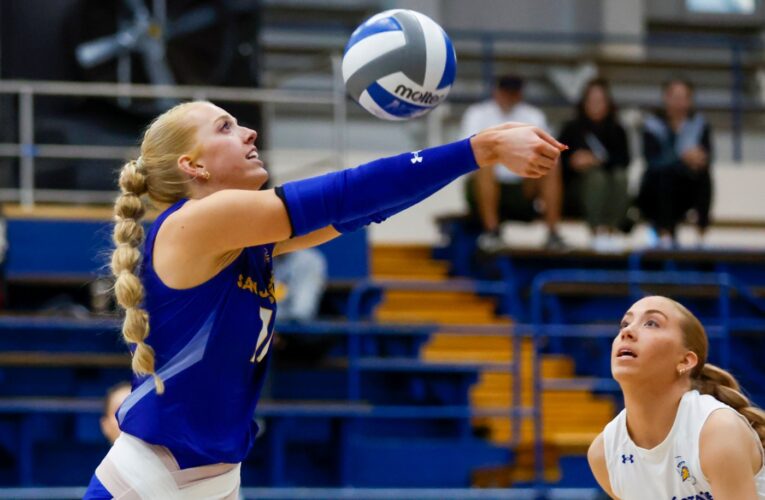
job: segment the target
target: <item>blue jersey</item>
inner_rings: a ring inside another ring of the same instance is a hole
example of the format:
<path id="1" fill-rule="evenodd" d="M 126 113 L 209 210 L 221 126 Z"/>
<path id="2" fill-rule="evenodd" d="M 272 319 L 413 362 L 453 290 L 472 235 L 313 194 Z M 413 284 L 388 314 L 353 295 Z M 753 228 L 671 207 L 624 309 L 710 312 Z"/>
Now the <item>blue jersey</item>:
<path id="1" fill-rule="evenodd" d="M 132 392 L 116 413 L 121 430 L 152 444 L 167 446 L 182 468 L 219 463 L 239 463 L 251 449 L 257 430 L 253 415 L 265 375 L 276 309 L 273 284 L 272 259 L 273 244 L 245 248 L 234 262 L 204 283 L 189 289 L 173 289 L 164 284 L 153 269 L 152 260 L 155 238 L 164 220 L 187 201 L 181 200 L 162 213 L 148 230 L 140 276 L 145 289 L 145 308 L 149 315 L 149 335 L 146 341 L 155 351 L 157 372 L 165 384 L 165 394 L 157 395 L 152 377 L 133 377 Z"/>

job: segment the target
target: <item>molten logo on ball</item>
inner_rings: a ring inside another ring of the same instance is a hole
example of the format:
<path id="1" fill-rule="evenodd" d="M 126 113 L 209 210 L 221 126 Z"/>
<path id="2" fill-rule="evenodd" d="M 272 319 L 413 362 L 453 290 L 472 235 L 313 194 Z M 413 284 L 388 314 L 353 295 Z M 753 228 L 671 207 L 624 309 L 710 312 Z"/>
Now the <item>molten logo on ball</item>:
<path id="1" fill-rule="evenodd" d="M 355 30 L 346 47 L 342 65 L 343 76 L 348 93 L 363 107 L 377 117 L 389 120 L 404 120 L 423 115 L 445 100 L 456 75 L 456 56 L 450 39 L 437 23 L 421 13 L 403 9 L 395 9 L 372 16 Z"/>
<path id="2" fill-rule="evenodd" d="M 395 94 L 396 94 L 410 100 L 430 105 L 435 105 L 439 103 L 441 99 L 438 95 L 433 95 L 431 92 L 427 91 L 423 93 L 402 85 L 398 85 L 395 90 Z"/>

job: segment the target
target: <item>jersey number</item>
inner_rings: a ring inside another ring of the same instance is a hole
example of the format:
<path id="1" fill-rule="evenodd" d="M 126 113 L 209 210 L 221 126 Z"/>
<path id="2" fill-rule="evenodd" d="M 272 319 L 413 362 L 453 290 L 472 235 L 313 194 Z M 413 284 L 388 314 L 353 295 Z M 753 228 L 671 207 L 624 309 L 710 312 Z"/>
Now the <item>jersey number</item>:
<path id="1" fill-rule="evenodd" d="M 269 338 L 268 329 L 273 312 L 272 310 L 261 307 L 260 310 L 260 316 L 262 323 L 262 327 L 258 337 L 255 351 L 250 361 L 253 363 L 261 361 L 267 353 L 270 346 L 271 338 Z M 266 340 L 268 343 L 258 356 L 258 351 Z"/>

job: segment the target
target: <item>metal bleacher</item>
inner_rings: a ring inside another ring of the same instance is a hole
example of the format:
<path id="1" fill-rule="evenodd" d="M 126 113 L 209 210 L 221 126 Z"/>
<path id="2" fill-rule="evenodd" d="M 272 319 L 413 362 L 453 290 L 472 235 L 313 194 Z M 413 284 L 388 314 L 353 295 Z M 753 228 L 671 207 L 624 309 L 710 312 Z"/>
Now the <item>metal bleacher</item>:
<path id="1" fill-rule="evenodd" d="M 708 326 L 715 362 L 733 369 L 745 387 L 765 387 L 761 358 L 765 348 L 765 265 L 758 251 L 640 251 L 608 256 L 581 250 L 563 254 L 527 249 L 506 249 L 471 260 L 475 248 L 466 234 L 433 252 L 441 261 L 432 267 L 449 270 L 437 279 L 413 279 L 406 267 L 396 279 L 375 276 L 366 235 L 359 231 L 324 246 L 338 315 L 308 324 L 276 322 L 283 338 L 320 339 L 328 344 L 326 356 L 306 362 L 274 363 L 269 393 L 256 409 L 265 429 L 243 467 L 244 498 L 339 499 L 601 498 L 582 454 L 599 421 L 556 433 L 557 413 L 576 411 L 565 394 L 583 393 L 597 404 L 598 418 L 619 405 L 618 388 L 609 377 L 607 351 L 617 318 L 631 301 L 647 292 L 686 298 Z M 109 208 L 41 207 L 39 201 L 107 203 L 115 193 L 35 189 L 35 161 L 66 158 L 120 160 L 134 152 L 131 146 L 36 144 L 34 103 L 40 96 L 112 96 L 198 98 L 263 104 L 267 115 L 280 105 L 287 119 L 316 115 L 332 120 L 336 164 L 341 166 L 348 123 L 373 120 L 346 102 L 331 63 L 359 19 L 377 7 L 369 2 L 325 2 L 323 9 L 309 9 L 300 1 L 266 3 L 263 60 L 266 89 L 167 88 L 52 82 L 0 82 L 0 93 L 16 95 L 19 103 L 19 143 L 0 145 L 0 156 L 19 158 L 20 186 L 0 190 L 0 199 L 22 203 L 6 209 L 10 246 L 5 272 L 13 314 L 0 315 L 0 498 L 77 498 L 108 446 L 97 430 L 105 388 L 129 376 L 129 356 L 119 337 L 119 319 L 114 315 L 76 317 L 55 311 L 26 310 L 16 299 L 29 289 L 40 295 L 63 291 L 87 299 L 89 283 L 104 274 L 110 240 Z M 762 44 L 723 37 L 684 38 L 679 49 L 677 37 L 633 37 L 454 31 L 462 72 L 445 113 L 432 115 L 430 139 L 440 140 L 445 126 L 454 126 L 465 105 L 486 95 L 492 76 L 509 69 L 529 76 L 529 98 L 558 120 L 571 106 L 549 83 L 546 66 L 570 66 L 588 59 L 614 82 L 615 94 L 624 107 L 639 108 L 656 104 L 656 83 L 679 68 L 701 79 L 699 105 L 730 137 L 730 158 L 744 159 L 743 128 L 760 138 L 762 105 L 755 86 Z M 428 294 L 456 294 L 457 299 L 433 303 L 425 320 L 413 320 L 408 309 L 400 314 L 379 314 L 387 300 L 401 293 L 399 302 L 427 302 Z M 481 355 L 500 345 L 498 356 L 465 360 L 466 348 L 479 339 L 487 345 Z M 486 300 L 473 316 L 458 307 L 464 295 Z M 638 58 L 607 50 L 617 45 L 641 50 Z M 687 47 L 706 46 L 704 59 L 689 58 Z M 551 358 L 571 371 L 544 370 Z M 754 400 L 765 404 L 765 393 L 752 393 Z M 593 420 L 584 409 L 578 419 Z"/>

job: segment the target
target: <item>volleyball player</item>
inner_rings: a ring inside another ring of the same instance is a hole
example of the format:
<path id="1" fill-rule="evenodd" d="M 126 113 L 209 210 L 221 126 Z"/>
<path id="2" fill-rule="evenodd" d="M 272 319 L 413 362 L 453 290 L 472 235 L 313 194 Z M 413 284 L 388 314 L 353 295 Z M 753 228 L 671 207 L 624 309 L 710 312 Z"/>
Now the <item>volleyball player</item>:
<path id="1" fill-rule="evenodd" d="M 208 102 L 192 102 L 176 106 L 154 120 L 143 136 L 140 158 L 124 165 L 119 182 L 122 193 L 115 203 L 114 253 L 112 260 L 117 302 L 126 310 L 122 333 L 133 351 L 133 390 L 117 413 L 121 435 L 97 469 L 84 498 L 236 498 L 239 485 L 239 465 L 251 447 L 257 430 L 252 418 L 264 377 L 276 310 L 271 262 L 273 256 L 313 246 L 386 218 L 422 200 L 461 175 L 499 162 L 525 177 L 541 177 L 555 166 L 563 146 L 539 128 L 507 123 L 454 143 L 374 161 L 356 168 L 289 183 L 271 190 L 259 190 L 268 177 L 255 145 L 256 132 L 240 125 L 224 110 Z M 144 193 L 155 202 L 169 206 L 150 227 L 145 240 L 141 223 Z"/>
<path id="2" fill-rule="evenodd" d="M 654 296 L 640 299 L 625 314 L 612 347 L 611 360 L 613 376 L 620 385 L 624 396 L 625 408 L 591 444 L 588 454 L 590 466 L 598 482 L 611 497 L 626 500 L 638 499 L 697 500 L 765 500 L 765 471 L 763 445 L 765 438 L 765 412 L 750 403 L 731 374 L 707 362 L 708 342 L 704 328 L 698 319 L 682 305 L 668 298 Z"/>

